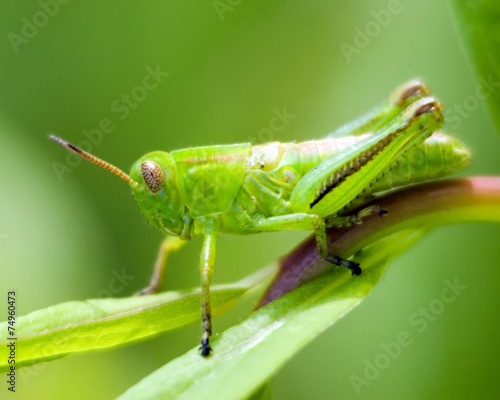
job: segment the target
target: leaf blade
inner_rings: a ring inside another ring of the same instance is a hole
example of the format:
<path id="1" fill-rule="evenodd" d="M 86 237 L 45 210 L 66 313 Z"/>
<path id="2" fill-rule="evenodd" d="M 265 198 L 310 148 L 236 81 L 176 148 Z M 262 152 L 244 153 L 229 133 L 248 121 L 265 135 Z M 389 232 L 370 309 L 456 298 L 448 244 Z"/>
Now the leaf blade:
<path id="1" fill-rule="evenodd" d="M 362 261 L 365 268 L 362 274 L 354 279 L 344 269 L 336 269 L 293 291 L 256 311 L 240 324 L 229 329 L 213 341 L 214 353 L 208 360 L 199 356 L 197 349 L 192 349 L 184 355 L 172 361 L 142 380 L 118 398 L 119 400 L 140 399 L 187 399 L 196 398 L 243 399 L 256 390 L 282 367 L 297 352 L 330 326 L 339 320 L 362 301 L 379 280 L 383 273 L 388 260 L 415 242 L 424 232 L 411 229 L 383 239 L 365 250 L 358 261 Z"/>
<path id="2" fill-rule="evenodd" d="M 71 353 L 112 347 L 128 342 L 137 340 L 199 321 L 200 294 L 198 289 L 193 291 L 169 292 L 154 295 L 133 297 L 118 299 L 99 299 L 68 302 L 33 312 L 16 320 L 17 338 L 15 347 L 23 349 L 16 354 L 16 367 L 21 367 L 61 357 Z M 261 282 L 275 269 L 265 268 L 259 272 L 235 284 L 215 286 L 212 291 L 213 313 L 219 313 Z M 9 349 L 7 345 L 8 341 L 1 341 L 0 346 L 0 371 L 8 370 L 7 358 Z M 7 322 L 1 322 L 0 330 L 7 332 Z"/>
<path id="3" fill-rule="evenodd" d="M 481 100 L 486 100 L 489 106 L 490 116 L 500 134 L 500 92 L 498 88 L 500 80 L 500 26 L 498 22 L 500 18 L 500 3 L 494 0 L 472 0 L 468 1 L 448 0 L 455 15 L 457 30 L 464 43 L 474 69 L 477 73 L 479 82 L 476 91 L 476 96 Z M 480 85 L 485 93 L 478 94 Z"/>

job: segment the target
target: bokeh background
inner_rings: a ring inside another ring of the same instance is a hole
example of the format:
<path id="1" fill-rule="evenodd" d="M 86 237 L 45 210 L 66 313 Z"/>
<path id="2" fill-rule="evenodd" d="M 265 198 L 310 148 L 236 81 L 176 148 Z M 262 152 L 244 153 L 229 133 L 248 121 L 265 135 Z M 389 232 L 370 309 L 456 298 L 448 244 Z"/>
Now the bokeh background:
<path id="1" fill-rule="evenodd" d="M 68 166 L 66 152 L 46 139 L 50 132 L 76 143 L 85 139 L 84 130 L 94 130 L 108 118 L 115 129 L 90 149 L 93 153 L 126 170 L 145 152 L 222 143 L 305 140 L 318 138 L 376 105 L 396 86 L 416 76 L 424 80 L 447 109 L 448 130 L 470 146 L 474 162 L 464 175 L 500 174 L 500 140 L 489 121 L 484 102 L 472 99 L 480 82 L 470 66 L 445 1 L 233 1 L 65 2 L 19 0 L 2 4 L 0 15 L 0 266 L 0 294 L 16 289 L 19 314 L 67 301 L 110 296 L 128 296 L 147 284 L 161 236 L 146 223 L 123 181 L 85 162 L 56 174 L 53 163 Z M 274 399 L 333 398 L 406 399 L 499 398 L 500 347 L 498 343 L 500 295 L 500 226 L 488 224 L 464 224 L 436 229 L 392 264 L 382 282 L 358 308 L 308 346 L 276 375 L 271 387 Z M 76 355 L 20 371 L 16 399 L 112 399 L 157 368 L 196 345 L 200 327 L 196 325 L 151 339 L 110 350 Z M 302 232 L 285 232 L 247 237 L 222 236 L 218 243 L 215 283 L 232 282 L 288 253 L 306 234 Z M 198 286 L 197 260 L 201 243 L 199 237 L 170 259 L 165 290 Z M 351 381 L 353 374 L 363 378 L 365 367 L 405 330 L 414 340 L 371 382 L 357 391 Z M 420 333 L 410 322 L 410 317 L 439 297 L 448 278 L 468 287 Z M 227 314 L 214 318 L 216 334 L 244 318 L 255 299 L 247 299 Z M 153 90 L 140 90 L 149 67 L 169 74 Z M 279 133 L 266 131 L 277 109 L 294 115 Z M 341 49 L 356 45 L 357 35 L 368 28 L 370 37 L 348 55 Z M 145 97 L 124 108 L 122 95 Z M 44 18 L 42 4 L 49 4 L 51 16 Z M 112 279 L 126 271 L 121 287 Z M 466 106 L 464 115 L 452 109 Z M 35 19 L 38 29 L 26 27 Z M 1 384 L 0 393 L 6 393 L 6 384 Z"/>

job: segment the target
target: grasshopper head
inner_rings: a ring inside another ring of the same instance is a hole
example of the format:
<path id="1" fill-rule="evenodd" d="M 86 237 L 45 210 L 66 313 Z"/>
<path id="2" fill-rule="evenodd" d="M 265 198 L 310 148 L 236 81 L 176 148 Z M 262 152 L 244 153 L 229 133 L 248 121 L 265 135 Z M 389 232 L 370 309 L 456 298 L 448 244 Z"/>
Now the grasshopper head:
<path id="1" fill-rule="evenodd" d="M 139 207 L 148 220 L 157 228 L 166 233 L 184 238 L 188 238 L 190 234 L 191 220 L 184 215 L 185 207 L 178 188 L 174 163 L 169 153 L 163 152 L 156 152 L 150 153 L 138 160 L 132 168 L 130 176 L 118 168 L 51 134 L 50 139 L 74 153 L 96 165 L 109 171 L 119 177 L 130 185 Z"/>
<path id="2" fill-rule="evenodd" d="M 164 232 L 177 236 L 186 236 L 189 224 L 185 225 L 184 212 L 185 207 L 181 197 L 177 182 L 176 169 L 170 153 L 158 151 L 147 154 L 140 159 L 132 166 L 130 177 L 137 183 L 131 186 L 137 202 L 142 212 L 154 226 Z"/>

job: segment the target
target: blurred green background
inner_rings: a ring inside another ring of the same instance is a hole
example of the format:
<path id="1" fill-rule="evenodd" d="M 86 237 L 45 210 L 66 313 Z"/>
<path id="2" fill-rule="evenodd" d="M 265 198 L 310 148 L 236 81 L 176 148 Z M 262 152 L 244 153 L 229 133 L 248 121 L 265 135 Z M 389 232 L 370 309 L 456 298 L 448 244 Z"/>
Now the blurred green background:
<path id="1" fill-rule="evenodd" d="M 110 119 L 115 129 L 90 151 L 127 171 L 134 161 L 146 152 L 221 143 L 306 140 L 320 137 L 379 103 L 398 85 L 411 78 L 422 78 L 447 108 L 448 130 L 470 146 L 474 162 L 465 175 L 500 174 L 500 142 L 490 123 L 483 102 L 474 99 L 479 80 L 468 64 L 445 1 L 248 1 L 190 2 L 181 1 L 119 2 L 115 1 L 54 3 L 21 0 L 2 4 L 0 16 L 0 165 L 2 169 L 0 196 L 0 294 L 15 288 L 20 315 L 65 301 L 112 296 L 128 296 L 147 284 L 161 236 L 146 223 L 123 181 L 85 162 L 58 176 L 53 163 L 67 164 L 66 152 L 46 139 L 51 132 L 75 143 L 85 140 L 84 130 L 98 129 L 103 120 Z M 466 224 L 436 229 L 392 264 L 382 282 L 362 305 L 305 349 L 278 373 L 271 386 L 274 399 L 332 398 L 407 399 L 477 398 L 492 399 L 500 398 L 498 333 L 500 226 L 486 224 Z M 115 349 L 72 356 L 19 371 L 16 399 L 109 399 L 117 396 L 143 377 L 198 343 L 199 325 Z M 286 254 L 307 235 L 301 231 L 243 237 L 223 236 L 219 239 L 215 283 L 232 282 Z M 165 290 L 198 286 L 197 260 L 201 242 L 197 238 L 169 261 Z M 364 369 L 404 330 L 414 339 L 371 383 L 356 390 L 351 381 L 354 375 L 364 378 Z M 421 332 L 409 322 L 412 315 L 439 297 L 448 278 L 468 287 Z M 251 308 L 253 299 L 248 299 L 227 314 L 215 318 L 215 334 L 241 320 Z M 279 133 L 263 135 L 276 111 L 285 109 L 295 116 Z M 148 67 L 170 73 L 152 90 L 141 89 Z M 342 48 L 351 47 L 366 28 L 371 36 L 346 57 Z M 142 99 L 125 106 L 123 94 Z M 0 393 L 6 393 L 6 383 L 0 384 Z M 126 274 L 119 285 L 115 276 Z M 28 27 L 34 19 L 39 27 Z M 330 345 L 342 341 L 343 347 Z"/>

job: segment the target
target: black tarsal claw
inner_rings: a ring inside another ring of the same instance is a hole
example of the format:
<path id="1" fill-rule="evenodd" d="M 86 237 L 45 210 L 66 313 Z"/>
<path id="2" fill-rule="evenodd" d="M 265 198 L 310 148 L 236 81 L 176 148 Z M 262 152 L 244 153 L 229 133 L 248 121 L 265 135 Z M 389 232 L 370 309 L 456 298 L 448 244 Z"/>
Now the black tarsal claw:
<path id="1" fill-rule="evenodd" d="M 212 349 L 209 345 L 209 343 L 207 339 L 203 339 L 199 348 L 200 351 L 202 356 L 205 357 L 209 356 Z"/>
<path id="2" fill-rule="evenodd" d="M 340 266 L 344 266 L 350 269 L 353 276 L 354 275 L 360 275 L 362 271 L 358 263 L 353 262 L 339 257 L 334 255 L 326 255 L 325 260 L 333 264 Z"/>
<path id="3" fill-rule="evenodd" d="M 361 274 L 362 271 L 358 263 L 356 263 L 348 261 L 349 264 L 351 264 L 346 266 L 351 270 L 351 274 L 356 276 Z"/>
<path id="4" fill-rule="evenodd" d="M 379 208 L 378 212 L 378 216 L 381 217 L 384 215 L 388 214 L 388 211 L 386 210 L 387 209 Z"/>

